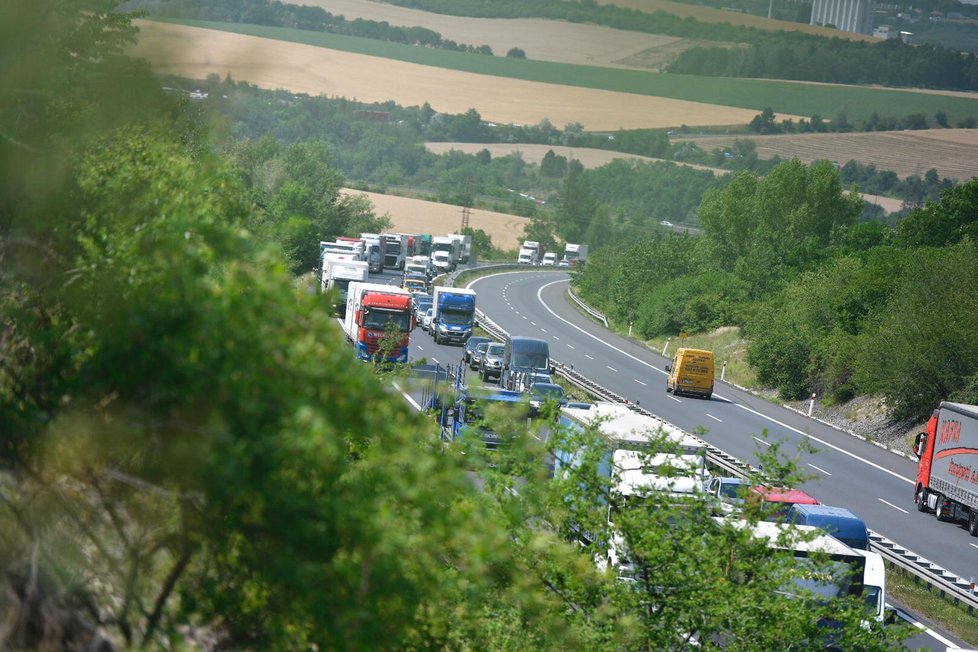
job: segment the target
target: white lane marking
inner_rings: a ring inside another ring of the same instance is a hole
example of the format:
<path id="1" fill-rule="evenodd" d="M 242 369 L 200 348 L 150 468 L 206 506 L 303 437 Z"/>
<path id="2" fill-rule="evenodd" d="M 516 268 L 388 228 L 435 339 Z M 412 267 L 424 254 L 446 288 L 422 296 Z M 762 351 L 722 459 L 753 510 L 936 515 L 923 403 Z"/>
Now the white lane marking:
<path id="1" fill-rule="evenodd" d="M 633 379 L 634 381 L 635 382 L 643 386 L 647 386 L 647 383 L 637 379 Z"/>
<path id="2" fill-rule="evenodd" d="M 568 344 L 566 346 L 571 349 L 575 349 L 574 345 Z"/>
<path id="3" fill-rule="evenodd" d="M 970 543 L 968 544 L 972 546 L 974 546 L 972 547 L 978 548 L 978 544 Z"/>
<path id="4" fill-rule="evenodd" d="M 667 394 L 666 397 L 677 402 L 681 403 L 683 402 L 679 399 L 669 394 Z"/>
<path id="5" fill-rule="evenodd" d="M 521 315 L 524 320 L 528 320 L 528 319 L 525 315 Z"/>
<path id="6" fill-rule="evenodd" d="M 531 321 L 530 324 L 534 326 L 538 325 L 536 323 L 536 322 Z"/>
<path id="7" fill-rule="evenodd" d="M 857 455 L 840 447 L 834 445 L 820 438 L 788 425 L 772 417 L 752 409 L 740 403 L 736 403 L 714 393 L 713 398 L 728 402 L 765 420 L 775 424 L 861 462 L 907 483 L 913 485 L 914 481 Z M 544 285 L 537 289 L 537 297 L 541 305 L 557 319 L 607 347 L 639 363 L 664 375 L 668 373 L 639 358 L 625 351 L 606 342 L 556 314 L 542 299 L 542 291 L 552 285 L 559 283 L 567 283 L 567 280 L 559 280 Z"/>
<path id="8" fill-rule="evenodd" d="M 830 477 L 832 476 L 832 474 L 825 470 L 819 467 L 809 463 L 808 466 Z"/>
<path id="9" fill-rule="evenodd" d="M 937 640 L 948 649 L 959 649 L 956 644 L 940 635 L 936 632 L 919 622 L 907 613 L 900 609 L 895 608 L 891 605 L 887 605 L 894 609 L 900 617 L 918 629 L 923 631 Z"/>
<path id="10" fill-rule="evenodd" d="M 609 365 L 606 365 L 607 368 L 613 372 L 617 373 L 618 370 L 614 368 Z"/>
<path id="11" fill-rule="evenodd" d="M 424 351 L 424 348 L 422 346 L 418 345 L 417 346 L 418 351 Z"/>
<path id="12" fill-rule="evenodd" d="M 596 359 L 592 356 L 588 354 L 585 354 L 585 358 L 586 357 L 590 359 L 593 360 Z"/>
<path id="13" fill-rule="evenodd" d="M 555 340 L 559 341 L 561 339 L 557 336 L 553 336 Z M 544 332 L 546 332 L 545 330 Z"/>
<path id="14" fill-rule="evenodd" d="M 902 508 L 881 498 L 878 498 L 879 501 L 893 508 L 906 514 L 910 512 Z"/>
<path id="15" fill-rule="evenodd" d="M 542 329 L 541 327 L 541 331 L 544 333 L 547 333 L 548 331 L 546 329 Z"/>
<path id="16" fill-rule="evenodd" d="M 715 420 L 715 421 L 723 423 L 722 422 L 722 420 L 708 413 L 706 413 L 706 416 L 710 418 Z"/>
<path id="17" fill-rule="evenodd" d="M 755 436 L 751 437 L 759 443 L 765 445 L 765 446 L 769 446 L 772 444 Z"/>
<path id="18" fill-rule="evenodd" d="M 406 392 L 395 382 L 393 385 L 395 388 L 405 399 L 413 408 L 420 412 L 422 408 L 420 404 L 419 404 Z"/>
<path id="19" fill-rule="evenodd" d="M 439 364 L 439 363 L 438 359 L 433 357 L 432 360 L 435 364 Z"/>

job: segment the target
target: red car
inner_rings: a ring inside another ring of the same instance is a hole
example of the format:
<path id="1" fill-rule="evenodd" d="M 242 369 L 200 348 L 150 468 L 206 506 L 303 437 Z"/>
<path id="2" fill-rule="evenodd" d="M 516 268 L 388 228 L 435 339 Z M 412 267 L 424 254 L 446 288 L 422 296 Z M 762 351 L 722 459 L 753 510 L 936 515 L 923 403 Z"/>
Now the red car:
<path id="1" fill-rule="evenodd" d="M 771 521 L 779 521 L 784 520 L 793 504 L 809 504 L 816 505 L 821 504 L 818 500 L 803 491 L 778 487 L 754 486 L 749 491 L 746 497 L 747 501 L 760 500 L 765 512 L 764 520 Z"/>

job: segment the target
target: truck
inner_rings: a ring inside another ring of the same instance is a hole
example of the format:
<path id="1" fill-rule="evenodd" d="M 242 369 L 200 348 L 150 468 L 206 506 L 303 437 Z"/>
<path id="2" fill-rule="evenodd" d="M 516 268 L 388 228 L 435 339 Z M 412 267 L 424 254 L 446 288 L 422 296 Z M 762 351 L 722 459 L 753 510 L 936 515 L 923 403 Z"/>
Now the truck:
<path id="1" fill-rule="evenodd" d="M 340 254 L 349 256 L 353 260 L 363 260 L 362 248 L 351 243 L 338 241 L 330 242 L 320 241 L 320 254 L 321 268 L 325 266 L 325 254 Z"/>
<path id="2" fill-rule="evenodd" d="M 441 286 L 436 286 L 433 290 L 433 307 L 431 329 L 436 345 L 444 342 L 464 345 L 472 333 L 475 321 L 476 291 L 466 288 L 456 288 Z"/>
<path id="3" fill-rule="evenodd" d="M 517 262 L 518 264 L 533 265 L 537 265 L 537 252 L 535 249 L 527 248 L 521 248 L 519 252 Z"/>
<path id="4" fill-rule="evenodd" d="M 570 266 L 583 266 L 587 260 L 588 252 L 588 245 L 584 244 L 580 244 L 566 243 L 564 253 L 563 260 L 566 260 Z"/>
<path id="5" fill-rule="evenodd" d="M 333 304 L 333 308 L 336 314 L 341 317 L 345 315 L 348 287 L 351 282 L 366 281 L 369 273 L 369 267 L 368 262 L 345 259 L 328 253 L 324 258 L 321 283 L 321 292 L 333 290 L 337 291 L 339 295 L 337 303 Z"/>
<path id="6" fill-rule="evenodd" d="M 471 235 L 453 234 L 449 234 L 449 237 L 458 242 L 459 248 L 459 258 L 458 263 L 465 265 L 469 263 L 471 252 L 471 247 L 472 239 Z"/>
<path id="7" fill-rule="evenodd" d="M 818 504 L 798 504 L 791 505 L 786 520 L 796 524 L 816 527 L 844 543 L 854 549 L 869 550 L 869 538 L 867 528 L 863 520 L 845 508 Z"/>
<path id="8" fill-rule="evenodd" d="M 929 418 L 925 430 L 916 436 L 913 451 L 918 459 L 918 470 L 915 486 L 914 501 L 919 512 L 933 511 L 938 521 L 966 522 L 971 536 L 978 536 L 978 406 L 942 401 Z"/>
<path id="9" fill-rule="evenodd" d="M 348 287 L 346 309 L 343 325 L 347 339 L 352 343 L 360 360 L 383 360 L 389 362 L 406 363 L 408 358 L 409 337 L 416 323 L 411 309 L 410 293 L 394 286 L 365 282 L 351 282 Z M 389 331 L 393 331 L 392 337 L 397 341 L 384 340 L 389 336 Z M 381 358 L 380 354 L 386 349 L 389 354 Z"/>
<path id="10" fill-rule="evenodd" d="M 384 267 L 394 269 L 403 270 L 406 258 L 408 254 L 408 236 L 405 234 L 384 234 L 386 241 L 386 247 Z"/>
<path id="11" fill-rule="evenodd" d="M 405 265 L 405 273 L 416 273 L 423 274 L 429 282 L 433 276 L 433 267 L 429 257 L 422 255 L 417 255 L 407 258 Z"/>
<path id="12" fill-rule="evenodd" d="M 432 247 L 431 260 L 438 267 L 439 263 L 435 256 L 436 252 L 443 251 L 449 253 L 449 267 L 448 271 L 454 271 L 459 263 L 461 256 L 461 248 L 460 241 L 456 240 L 449 236 L 439 236 L 432 239 Z"/>
<path id="13" fill-rule="evenodd" d="M 432 251 L 430 261 L 435 275 L 446 274 L 452 271 L 452 266 L 451 253 L 443 250 Z"/>
<path id="14" fill-rule="evenodd" d="M 360 236 L 365 244 L 365 259 L 369 264 L 369 269 L 370 273 L 382 273 L 386 254 L 386 238 L 380 234 L 372 233 L 361 233 Z"/>

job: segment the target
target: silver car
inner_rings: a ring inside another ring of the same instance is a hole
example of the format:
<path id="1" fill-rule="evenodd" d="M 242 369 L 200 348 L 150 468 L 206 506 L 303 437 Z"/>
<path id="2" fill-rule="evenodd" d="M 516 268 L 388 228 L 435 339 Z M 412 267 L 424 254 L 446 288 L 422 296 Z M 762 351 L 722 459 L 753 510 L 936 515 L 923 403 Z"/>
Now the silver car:
<path id="1" fill-rule="evenodd" d="M 481 358 L 479 367 L 480 375 L 484 381 L 488 381 L 490 377 L 499 378 L 501 374 L 505 345 L 501 343 L 492 343 L 487 348 Z"/>
<path id="2" fill-rule="evenodd" d="M 470 368 L 474 370 L 479 369 L 481 360 L 487 349 L 490 343 L 491 342 L 481 342 L 476 344 L 475 349 L 471 352 L 469 364 Z"/>

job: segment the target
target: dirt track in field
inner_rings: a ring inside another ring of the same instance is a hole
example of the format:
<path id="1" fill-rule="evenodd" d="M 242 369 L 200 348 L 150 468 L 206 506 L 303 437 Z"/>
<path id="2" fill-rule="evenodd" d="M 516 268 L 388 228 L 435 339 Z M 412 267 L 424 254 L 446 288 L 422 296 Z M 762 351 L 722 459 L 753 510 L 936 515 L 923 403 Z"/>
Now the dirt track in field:
<path id="1" fill-rule="evenodd" d="M 932 167 L 942 177 L 966 181 L 978 175 L 978 129 L 932 129 L 910 131 L 827 134 L 809 134 L 758 136 L 749 136 L 757 144 L 757 152 L 760 158 L 767 159 L 777 155 L 783 158 L 797 158 L 803 162 L 824 159 L 844 164 L 853 159 L 864 164 L 874 164 L 881 170 L 894 171 L 902 178 L 912 175 L 922 176 Z M 718 147 L 732 146 L 734 136 L 682 138 L 694 142 L 707 152 Z"/>
<path id="2" fill-rule="evenodd" d="M 393 101 L 404 106 L 419 106 L 427 102 L 439 112 L 462 114 L 474 107 L 486 121 L 508 124 L 536 124 L 546 119 L 559 128 L 576 121 L 592 132 L 639 128 L 665 128 L 678 126 L 746 124 L 756 115 L 756 111 L 686 101 L 517 80 L 460 72 L 287 42 L 192 27 L 137 21 L 142 33 L 133 53 L 149 60 L 157 72 L 202 79 L 211 73 L 255 84 L 260 87 L 374 102 Z"/>
<path id="3" fill-rule="evenodd" d="M 342 194 L 366 195 L 374 206 L 374 212 L 378 215 L 387 214 L 392 221 L 392 231 L 424 233 L 435 235 L 442 235 L 461 230 L 462 207 L 416 199 L 349 189 L 343 189 Z M 523 238 L 523 226 L 529 223 L 528 219 L 507 214 L 478 209 L 470 209 L 469 226 L 474 229 L 480 229 L 486 232 L 495 247 L 506 250 L 517 249 Z"/>

